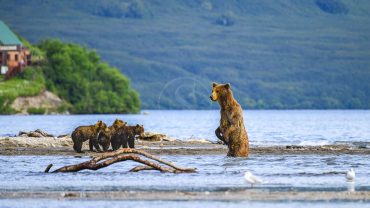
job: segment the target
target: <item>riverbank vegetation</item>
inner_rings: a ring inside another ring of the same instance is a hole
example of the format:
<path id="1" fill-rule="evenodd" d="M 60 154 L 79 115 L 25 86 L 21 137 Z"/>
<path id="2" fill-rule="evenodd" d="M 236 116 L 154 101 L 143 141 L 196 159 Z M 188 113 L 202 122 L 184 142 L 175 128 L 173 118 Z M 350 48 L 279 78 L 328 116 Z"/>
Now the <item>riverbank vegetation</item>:
<path id="1" fill-rule="evenodd" d="M 25 46 L 29 47 L 32 54 L 35 59 L 34 66 L 28 67 L 20 74 L 9 80 L 0 82 L 0 114 L 7 114 L 18 113 L 10 107 L 12 103 L 18 96 L 36 96 L 43 90 L 49 90 L 61 98 L 66 102 L 65 109 L 71 113 L 80 114 L 119 113 L 137 113 L 140 109 L 140 102 L 138 93 L 130 87 L 130 80 L 117 69 L 102 61 L 95 51 L 91 51 L 76 44 L 64 43 L 59 40 L 46 40 L 35 46 L 31 45 L 27 41 L 23 40 Z M 40 115 L 40 110 L 30 110 L 29 113 L 37 112 Z"/>

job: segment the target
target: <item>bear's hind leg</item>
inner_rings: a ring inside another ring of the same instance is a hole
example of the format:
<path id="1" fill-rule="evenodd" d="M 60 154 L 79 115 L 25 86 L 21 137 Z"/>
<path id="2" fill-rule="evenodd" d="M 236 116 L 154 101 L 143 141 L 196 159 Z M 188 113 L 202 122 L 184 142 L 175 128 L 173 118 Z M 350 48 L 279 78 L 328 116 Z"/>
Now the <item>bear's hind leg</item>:
<path id="1" fill-rule="evenodd" d="M 74 142 L 74 143 L 73 147 L 76 152 L 79 153 L 84 153 L 82 150 L 82 142 L 76 142 L 78 141 Z"/>
<path id="2" fill-rule="evenodd" d="M 119 149 L 120 145 L 121 147 L 120 139 L 117 135 L 115 137 L 114 135 L 111 139 L 111 144 L 113 152 L 114 151 L 118 149 Z"/>
<path id="3" fill-rule="evenodd" d="M 121 143 L 123 148 L 128 148 L 128 139 L 125 135 L 122 139 L 122 142 Z"/>
<path id="4" fill-rule="evenodd" d="M 135 136 L 132 137 L 128 139 L 128 144 L 129 148 L 135 148 Z"/>

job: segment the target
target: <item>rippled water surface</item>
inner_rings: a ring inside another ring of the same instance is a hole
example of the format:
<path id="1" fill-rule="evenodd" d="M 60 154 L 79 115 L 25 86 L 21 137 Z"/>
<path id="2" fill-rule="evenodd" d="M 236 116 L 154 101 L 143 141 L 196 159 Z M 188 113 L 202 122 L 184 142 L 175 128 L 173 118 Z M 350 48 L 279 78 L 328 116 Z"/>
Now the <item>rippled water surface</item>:
<path id="1" fill-rule="evenodd" d="M 70 156 L 0 156 L 0 192 L 13 191 L 118 191 L 136 190 L 151 191 L 155 190 L 168 191 L 211 191 L 242 190 L 252 188 L 242 180 L 244 172 L 249 170 L 263 179 L 264 183 L 254 188 L 261 189 L 287 191 L 314 191 L 329 190 L 333 191 L 354 190 L 370 190 L 370 155 L 258 155 L 252 154 L 248 159 L 230 158 L 220 155 L 182 155 L 160 156 L 182 166 L 198 168 L 198 172 L 189 174 L 171 174 L 154 171 L 145 171 L 137 173 L 128 172 L 137 163 L 129 162 L 119 163 L 97 171 L 84 171 L 72 173 L 46 174 L 42 172 L 48 164 L 53 163 L 55 168 L 88 160 L 87 157 L 78 158 Z M 370 148 L 370 111 L 314 111 L 247 111 L 243 113 L 252 145 L 285 145 L 289 144 L 310 145 L 336 144 L 341 143 L 358 144 L 365 148 Z M 140 123 L 144 125 L 147 131 L 160 132 L 179 139 L 207 139 L 215 141 L 214 130 L 219 124 L 219 111 L 146 111 L 145 115 L 106 115 L 0 116 L 0 135 L 15 135 L 21 130 L 29 131 L 39 128 L 56 135 L 70 133 L 76 126 L 92 124 L 99 119 L 110 124 L 118 117 L 132 124 Z M 93 206 L 104 207 L 174 207 L 272 207 L 369 207 L 370 204 L 341 201 L 333 201 L 321 203 L 313 202 L 259 202 L 191 201 L 183 202 L 179 205 L 177 201 L 134 201 L 24 199 L 0 199 L 0 207 L 33 207 L 44 205 L 50 207 L 89 207 Z M 343 174 L 350 168 L 356 169 L 356 183 L 347 183 Z"/>
<path id="2" fill-rule="evenodd" d="M 319 145 L 339 143 L 360 143 L 369 147 L 370 137 L 370 111 L 366 110 L 254 110 L 245 110 L 244 113 L 245 124 L 248 130 L 251 145 L 284 145 L 288 144 L 307 145 Z M 72 115 L 38 116 L 0 116 L 0 135 L 15 135 L 21 130 L 34 130 L 39 128 L 56 135 L 71 133 L 77 126 L 94 124 L 97 120 L 102 120 L 109 125 L 113 122 L 116 117 L 126 121 L 130 124 L 143 124 L 147 131 L 161 132 L 173 137 L 181 139 L 201 138 L 215 141 L 214 131 L 218 125 L 219 121 L 219 112 L 215 110 L 204 111 L 196 110 L 147 110 L 145 114 L 131 115 Z"/>
<path id="3" fill-rule="evenodd" d="M 23 208 L 26 203 L 28 208 L 39 207 L 66 207 L 70 208 L 79 207 L 92 207 L 113 208 L 120 207 L 141 208 L 146 207 L 159 208 L 168 207 L 195 208 L 193 207 L 212 208 L 218 207 L 227 208 L 249 207 L 260 208 L 266 208 L 270 207 L 279 208 L 296 208 L 300 207 L 321 208 L 335 208 L 350 207 L 352 208 L 357 207 L 366 208 L 370 207 L 370 204 L 362 202 L 279 202 L 261 202 L 241 201 L 235 202 L 213 201 L 149 201 L 121 201 L 113 200 L 109 201 L 85 200 L 58 200 L 40 199 L 32 200 L 26 199 L 28 200 L 0 200 L 0 203 L 5 207 L 16 207 Z"/>
<path id="4" fill-rule="evenodd" d="M 0 156 L 0 190 L 17 191 L 38 190 L 42 191 L 51 190 L 69 190 L 100 191 L 129 190 L 159 190 L 208 191 L 251 188 L 244 182 L 243 175 L 245 171 L 249 170 L 264 180 L 264 183 L 256 188 L 266 188 L 275 190 L 345 190 L 354 185 L 356 190 L 370 190 L 370 156 L 365 155 L 341 155 L 337 156 L 329 155 L 318 156 L 312 155 L 282 155 L 278 156 L 270 155 L 251 155 L 248 159 L 234 158 L 229 158 L 219 155 L 198 155 L 196 156 L 163 156 L 163 158 L 170 160 L 181 166 L 194 167 L 198 169 L 198 173 L 184 174 L 177 174 L 161 173 L 157 171 L 145 171 L 137 173 L 127 172 L 138 163 L 130 162 L 119 163 L 97 171 L 84 171 L 72 173 L 46 174 L 42 172 L 49 163 L 53 163 L 55 168 L 88 160 L 90 158 L 77 158 L 69 156 Z M 356 184 L 348 184 L 345 179 L 344 172 L 352 167 L 356 170 Z"/>
<path id="5" fill-rule="evenodd" d="M 88 157 L 79 158 L 68 156 L 0 156 L 0 192 L 16 191 L 153 191 L 157 190 L 166 191 L 211 191 L 242 190 L 251 189 L 250 185 L 245 183 L 243 179 L 244 172 L 250 170 L 265 182 L 253 188 L 258 189 L 266 189 L 272 191 L 342 191 L 346 190 L 357 191 L 370 191 L 370 156 L 358 155 L 259 155 L 251 155 L 248 159 L 230 158 L 218 155 L 198 155 L 196 156 L 162 156 L 162 158 L 170 160 L 181 166 L 194 167 L 198 169 L 198 173 L 179 174 L 160 173 L 156 171 L 146 171 L 135 173 L 127 172 L 137 164 L 133 162 L 127 162 L 119 163 L 97 171 L 85 171 L 70 173 L 47 174 L 42 172 L 48 164 L 53 163 L 55 168 L 88 160 Z M 325 202 L 295 201 L 262 202 L 254 201 L 239 201 L 235 202 L 219 201 L 155 201 L 85 200 L 81 199 L 71 200 L 41 199 L 0 199 L 0 207 L 24 207 L 25 203 L 29 207 L 82 207 L 148 207 L 224 207 L 303 207 L 307 206 L 314 207 L 370 207 L 366 202 L 334 201 Z M 347 183 L 344 174 L 349 168 L 355 168 L 356 174 L 356 183 Z"/>

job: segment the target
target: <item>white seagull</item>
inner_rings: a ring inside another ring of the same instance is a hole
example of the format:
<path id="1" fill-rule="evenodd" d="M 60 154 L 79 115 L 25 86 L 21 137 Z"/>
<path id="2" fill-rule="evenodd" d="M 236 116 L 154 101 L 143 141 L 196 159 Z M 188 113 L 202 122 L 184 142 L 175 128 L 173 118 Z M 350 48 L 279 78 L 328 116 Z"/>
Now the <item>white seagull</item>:
<path id="1" fill-rule="evenodd" d="M 251 184 L 251 186 L 252 188 L 254 184 L 258 184 L 262 183 L 262 180 L 254 175 L 249 171 L 248 171 L 246 172 L 245 173 L 244 178 L 247 182 Z"/>
<path id="2" fill-rule="evenodd" d="M 353 168 L 351 168 L 348 172 L 347 170 L 346 177 L 347 181 L 351 182 L 355 180 L 355 172 Z"/>

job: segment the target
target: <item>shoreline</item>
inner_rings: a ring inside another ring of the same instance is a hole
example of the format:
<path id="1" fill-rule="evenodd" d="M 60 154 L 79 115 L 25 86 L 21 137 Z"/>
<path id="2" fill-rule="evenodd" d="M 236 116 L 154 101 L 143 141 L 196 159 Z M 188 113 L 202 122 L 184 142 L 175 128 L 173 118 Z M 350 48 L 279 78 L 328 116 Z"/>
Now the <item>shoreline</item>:
<path id="1" fill-rule="evenodd" d="M 61 138 L 45 137 L 38 138 L 32 137 L 0 137 L 0 155 L 4 156 L 19 155 L 54 155 L 77 156 L 95 156 L 102 153 L 90 152 L 88 149 L 88 142 L 85 142 L 83 149 L 86 153 L 75 153 L 72 147 L 73 143 L 70 137 L 65 137 Z M 153 142 L 140 140 L 136 142 L 136 148 L 142 150 L 146 151 L 151 154 L 166 155 L 226 155 L 227 151 L 227 145 L 216 144 L 206 140 L 192 140 L 184 141 L 173 139 Z M 353 155 L 370 155 L 370 149 L 348 145 L 334 145 L 312 146 L 306 146 L 289 145 L 285 146 L 254 146 L 250 147 L 250 155 L 266 155 L 270 154 L 277 155 L 311 155 L 315 154 L 322 155 L 348 154 Z"/>

